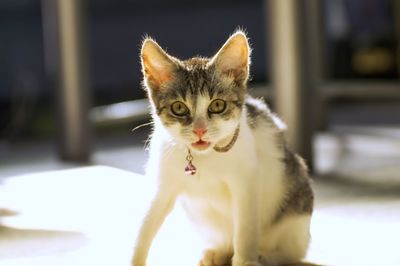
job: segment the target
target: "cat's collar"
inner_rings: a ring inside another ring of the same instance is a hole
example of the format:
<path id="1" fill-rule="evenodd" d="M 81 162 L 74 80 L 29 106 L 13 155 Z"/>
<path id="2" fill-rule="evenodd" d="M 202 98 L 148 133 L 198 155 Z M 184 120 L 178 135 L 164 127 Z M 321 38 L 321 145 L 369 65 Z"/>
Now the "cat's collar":
<path id="1" fill-rule="evenodd" d="M 239 125 L 238 125 L 229 143 L 226 145 L 222 147 L 217 146 L 217 145 L 213 147 L 214 150 L 218 152 L 227 152 L 233 147 L 237 140 L 239 133 L 240 129 Z"/>

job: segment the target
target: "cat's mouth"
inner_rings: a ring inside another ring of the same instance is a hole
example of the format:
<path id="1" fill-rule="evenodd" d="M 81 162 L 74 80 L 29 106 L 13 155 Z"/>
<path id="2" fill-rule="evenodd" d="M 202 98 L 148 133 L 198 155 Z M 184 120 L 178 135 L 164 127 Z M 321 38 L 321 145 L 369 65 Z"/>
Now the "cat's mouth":
<path id="1" fill-rule="evenodd" d="M 191 146 L 199 150 L 203 150 L 207 149 L 210 145 L 210 142 L 199 139 L 201 140 L 196 141 L 198 142 L 194 142 L 190 145 L 193 145 Z"/>

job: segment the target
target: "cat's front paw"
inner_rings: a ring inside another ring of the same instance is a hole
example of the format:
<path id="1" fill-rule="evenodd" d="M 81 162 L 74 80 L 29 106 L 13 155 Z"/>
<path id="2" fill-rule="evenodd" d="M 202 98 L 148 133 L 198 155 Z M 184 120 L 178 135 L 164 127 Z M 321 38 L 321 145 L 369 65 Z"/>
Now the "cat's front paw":
<path id="1" fill-rule="evenodd" d="M 258 261 L 250 261 L 240 258 L 236 256 L 235 255 L 232 259 L 232 266 L 262 266 L 262 264 Z"/>
<path id="2" fill-rule="evenodd" d="M 220 250 L 214 249 L 208 249 L 203 252 L 203 257 L 200 261 L 198 265 L 201 266 L 226 266 L 230 265 L 230 259 L 231 255 L 226 252 Z"/>
<path id="3" fill-rule="evenodd" d="M 142 259 L 134 257 L 131 262 L 131 266 L 146 266 L 146 261 L 145 263 Z"/>
<path id="4" fill-rule="evenodd" d="M 146 266 L 146 263 L 139 263 L 133 262 L 132 261 L 131 266 Z"/>

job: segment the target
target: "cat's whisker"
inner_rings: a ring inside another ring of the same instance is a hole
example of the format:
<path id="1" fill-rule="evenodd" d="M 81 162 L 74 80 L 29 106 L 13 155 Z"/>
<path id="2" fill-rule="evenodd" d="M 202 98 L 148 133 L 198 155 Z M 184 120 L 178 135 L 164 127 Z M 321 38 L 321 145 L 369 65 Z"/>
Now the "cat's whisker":
<path id="1" fill-rule="evenodd" d="M 144 123 L 140 125 L 137 126 L 130 131 L 132 132 L 136 131 L 136 130 L 146 126 L 153 125 L 154 123 L 154 121 L 149 121 L 151 122 Z"/>
<path id="2" fill-rule="evenodd" d="M 144 142 L 144 148 L 147 152 L 150 148 L 150 146 L 151 140 L 153 136 L 152 135 L 154 134 L 150 134 L 146 140 Z"/>

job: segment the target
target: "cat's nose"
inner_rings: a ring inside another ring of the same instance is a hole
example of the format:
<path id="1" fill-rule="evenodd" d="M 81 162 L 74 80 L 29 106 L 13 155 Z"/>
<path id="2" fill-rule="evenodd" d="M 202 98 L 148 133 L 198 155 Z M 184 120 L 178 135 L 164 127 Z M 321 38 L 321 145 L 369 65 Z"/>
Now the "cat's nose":
<path id="1" fill-rule="evenodd" d="M 193 133 L 199 137 L 200 139 L 207 131 L 207 129 L 202 127 L 200 128 L 195 128 L 193 131 Z"/>

